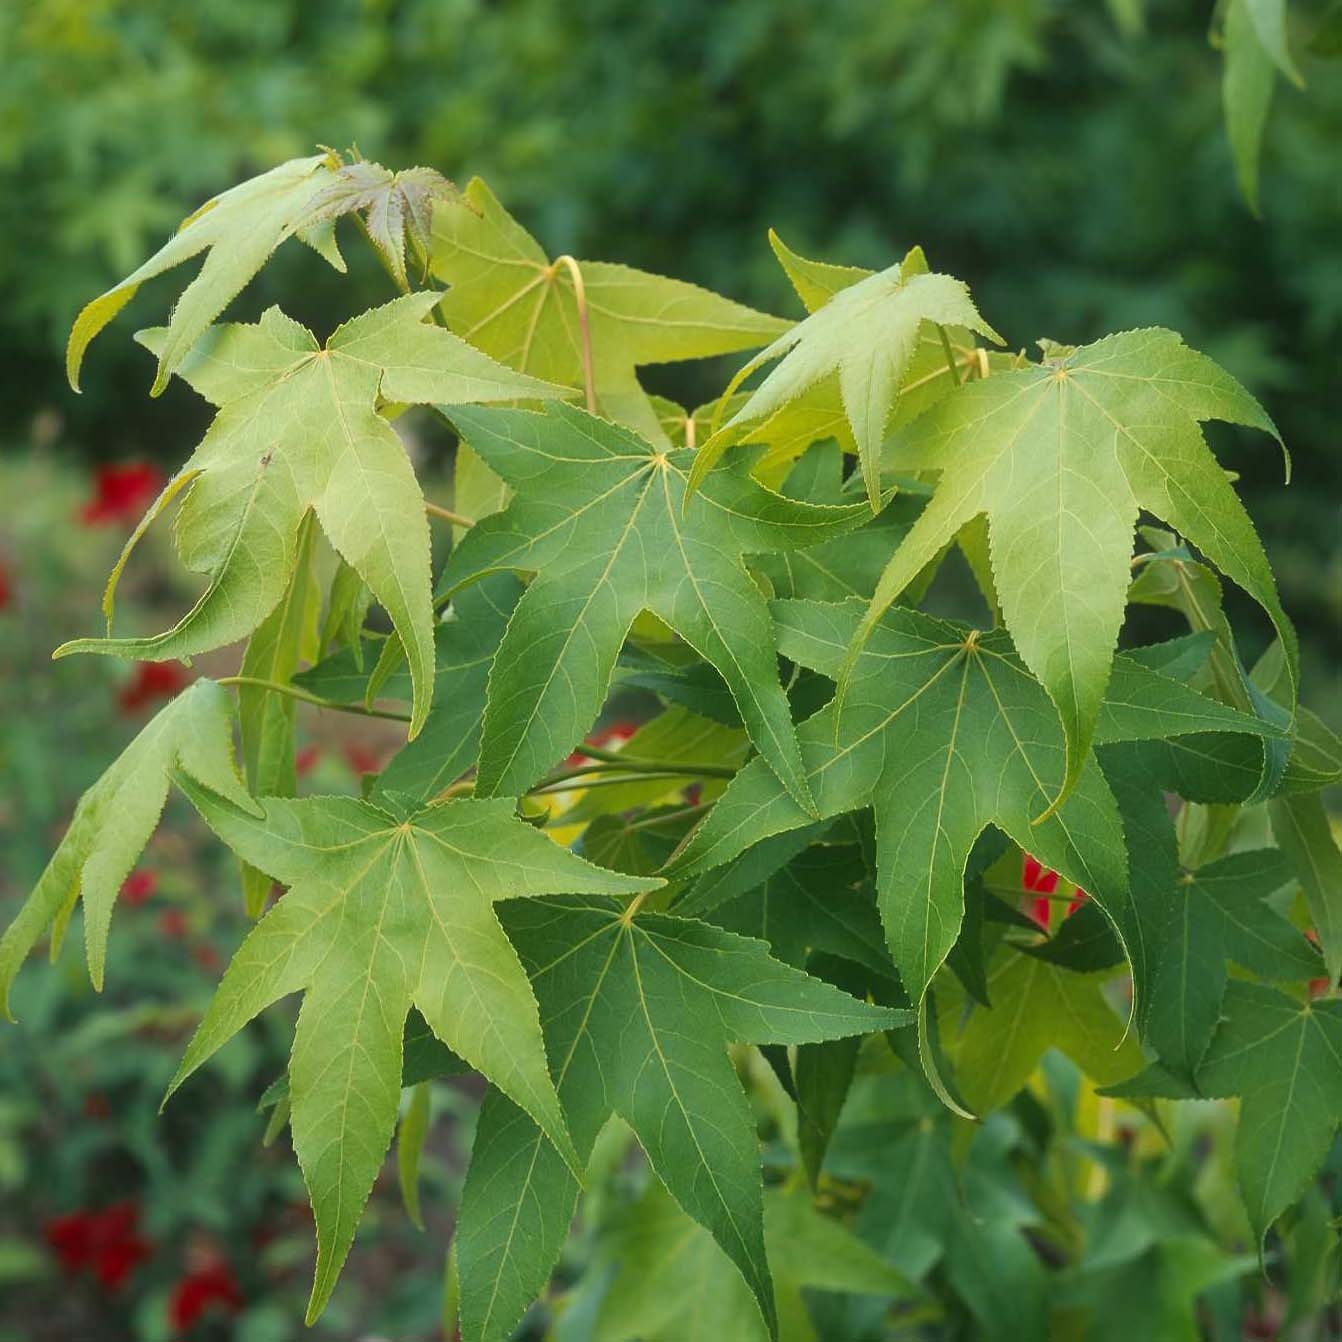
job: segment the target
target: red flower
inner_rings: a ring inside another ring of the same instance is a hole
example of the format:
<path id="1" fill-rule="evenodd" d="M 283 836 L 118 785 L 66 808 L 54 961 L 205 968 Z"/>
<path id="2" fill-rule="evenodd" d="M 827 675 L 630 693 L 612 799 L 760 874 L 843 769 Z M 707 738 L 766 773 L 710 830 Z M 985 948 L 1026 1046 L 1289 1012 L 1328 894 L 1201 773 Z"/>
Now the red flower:
<path id="1" fill-rule="evenodd" d="M 119 695 L 119 706 L 124 713 L 133 713 L 160 699 L 170 699 L 188 684 L 189 680 L 186 670 L 178 661 L 161 662 L 138 662 L 133 676 L 122 688 Z"/>
<path id="2" fill-rule="evenodd" d="M 185 914 L 179 909 L 172 908 L 164 910 L 159 916 L 158 928 L 161 935 L 167 940 L 181 940 L 187 935 L 188 926 Z"/>
<path id="3" fill-rule="evenodd" d="M 121 887 L 120 896 L 129 904 L 137 907 L 144 904 L 156 891 L 158 884 L 157 874 L 151 870 L 137 869 L 131 873 Z"/>
<path id="4" fill-rule="evenodd" d="M 1044 931 L 1048 931 L 1050 926 L 1051 899 L 1047 898 L 1056 892 L 1059 880 L 1058 872 L 1043 867 L 1032 855 L 1023 854 L 1021 882 L 1024 891 L 1037 897 L 1029 902 L 1028 914 Z M 1063 917 L 1070 916 L 1088 897 L 1086 892 L 1078 888 Z"/>
<path id="5" fill-rule="evenodd" d="M 198 966 L 208 972 L 216 972 L 220 967 L 221 961 L 218 953 L 210 944 L 201 943 L 192 948 L 192 956 Z"/>
<path id="6" fill-rule="evenodd" d="M 153 1245 L 138 1234 L 139 1208 L 133 1201 L 113 1205 L 100 1212 L 80 1210 L 49 1221 L 45 1228 L 46 1238 L 64 1268 L 71 1273 L 90 1271 L 107 1290 L 114 1291 L 123 1286 L 137 1266 L 152 1257 Z"/>
<path id="7" fill-rule="evenodd" d="M 639 724 L 628 720 L 619 720 L 585 738 L 584 744 L 607 748 L 620 745 L 632 737 L 638 729 Z M 566 763 L 571 766 L 579 765 L 590 758 L 580 747 L 567 758 Z"/>
<path id="8" fill-rule="evenodd" d="M 243 1306 L 244 1300 L 239 1284 L 229 1264 L 220 1259 L 189 1272 L 178 1280 L 172 1291 L 168 1306 L 170 1323 L 175 1332 L 182 1333 L 191 1328 L 205 1313 L 213 1308 L 230 1314 L 236 1314 Z"/>
<path id="9" fill-rule="evenodd" d="M 343 753 L 347 764 L 354 773 L 359 775 L 379 772 L 382 766 L 381 753 L 358 741 L 348 741 L 343 744 Z"/>
<path id="10" fill-rule="evenodd" d="M 13 588 L 8 569 L 0 563 L 0 611 L 7 609 L 12 604 L 13 596 Z"/>
<path id="11" fill-rule="evenodd" d="M 94 474 L 94 496 L 80 511 L 80 520 L 86 525 L 98 525 L 106 523 L 135 523 L 164 486 L 164 477 L 157 468 L 146 463 L 134 463 L 121 466 L 99 466 Z"/>
<path id="12" fill-rule="evenodd" d="M 321 757 L 321 749 L 319 745 L 309 744 L 296 752 L 294 764 L 297 776 L 303 777 L 311 773 L 318 763 Z"/>

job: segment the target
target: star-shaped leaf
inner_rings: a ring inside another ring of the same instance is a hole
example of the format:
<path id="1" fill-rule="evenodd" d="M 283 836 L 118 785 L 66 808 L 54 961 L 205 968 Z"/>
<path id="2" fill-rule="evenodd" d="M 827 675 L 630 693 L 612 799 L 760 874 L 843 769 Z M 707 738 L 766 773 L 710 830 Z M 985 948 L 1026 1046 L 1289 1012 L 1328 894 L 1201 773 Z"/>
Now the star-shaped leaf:
<path id="1" fill-rule="evenodd" d="M 429 534 L 422 495 L 403 444 L 377 409 L 378 400 L 414 403 L 508 400 L 567 394 L 560 389 L 513 372 L 424 319 L 436 296 L 416 293 L 370 311 L 338 328 L 324 349 L 306 329 L 273 308 L 255 325 L 229 325 L 212 329 L 180 367 L 181 375 L 220 409 L 202 443 L 145 516 L 113 573 L 105 603 L 110 623 L 114 586 L 131 548 L 155 515 L 184 488 L 191 486 L 175 525 L 179 551 L 186 566 L 210 575 L 209 586 L 174 628 L 151 638 L 79 639 L 57 650 L 156 658 L 182 657 L 217 647 L 250 633 L 278 603 L 296 563 L 300 523 L 311 508 L 334 547 L 359 574 L 388 612 L 407 651 L 415 693 L 410 735 L 417 733 L 427 715 L 432 690 L 433 632 Z M 148 333 L 145 344 L 162 350 L 165 334 Z"/>
<path id="2" fill-rule="evenodd" d="M 1236 1141 L 1238 1179 L 1252 1226 L 1260 1242 L 1276 1218 L 1294 1201 L 1324 1161 L 1342 1113 L 1342 1001 L 1334 999 L 1302 1004 L 1269 986 L 1236 981 L 1226 987 L 1222 1022 L 1205 1055 L 1197 1075 L 1199 1089 L 1208 1096 L 1240 1096 L 1240 1110 Z"/>
<path id="3" fill-rule="evenodd" d="M 99 990 L 103 982 L 108 932 L 113 909 L 122 885 L 158 823 L 168 795 L 170 770 L 180 770 L 245 809 L 255 806 L 238 779 L 233 756 L 233 700 L 212 680 L 200 679 L 172 700 L 148 723 L 78 803 L 70 825 L 33 891 L 0 939 L 0 1004 L 8 1017 L 8 992 L 21 964 L 44 931 L 52 926 L 58 943 L 78 900 L 83 899 L 86 947 L 90 978 Z"/>
<path id="4" fill-rule="evenodd" d="M 573 268 L 551 260 L 538 243 L 506 212 L 483 181 L 470 181 L 461 200 L 436 209 L 433 223 L 432 272 L 451 287 L 441 305 L 451 329 L 512 368 L 575 388 L 584 387 L 586 354 Z M 596 410 L 608 418 L 634 428 L 659 447 L 671 446 L 653 403 L 637 381 L 639 366 L 707 357 L 756 347 L 776 337 L 789 324 L 695 286 L 612 263 L 580 261 L 574 263 L 582 290 Z"/>
<path id="5" fill-rule="evenodd" d="M 445 565 L 442 583 L 448 591 L 498 568 L 526 570 L 538 575 L 517 607 L 491 671 L 477 787 L 480 795 L 517 795 L 562 758 L 590 726 L 604 701 L 619 650 L 636 616 L 645 609 L 657 615 L 723 675 L 753 743 L 803 807 L 809 800 L 786 697 L 780 685 L 765 599 L 745 568 L 741 556 L 813 545 L 856 525 L 866 513 L 862 505 L 832 507 L 785 499 L 750 479 L 748 457 L 715 474 L 686 514 L 683 509 L 690 452 L 661 453 L 638 435 L 569 407 L 555 406 L 544 414 L 515 410 L 453 410 L 452 419 L 474 448 L 516 491 L 510 506 L 473 527 Z"/>
<path id="6" fill-rule="evenodd" d="M 290 160 L 211 199 L 185 220 L 173 238 L 134 272 L 83 308 L 73 326 L 67 352 L 67 376 L 77 390 L 80 365 L 88 345 L 133 297 L 142 283 L 208 250 L 204 265 L 177 301 L 158 350 L 159 362 L 152 393 L 158 395 L 201 335 L 286 238 L 307 230 L 307 238 L 339 269 L 345 268 L 333 246 L 310 217 L 310 202 L 331 184 L 338 159 L 326 153 L 306 158 Z"/>
<path id="7" fill-rule="evenodd" d="M 981 633 L 910 610 L 887 609 L 853 664 L 850 690 L 841 710 L 833 703 L 802 724 L 798 732 L 808 782 L 822 818 L 872 805 L 876 821 L 877 898 L 893 957 L 906 990 L 918 1001 L 955 942 L 962 918 L 964 872 L 974 841 L 993 824 L 1047 867 L 1093 894 L 1124 936 L 1131 926 L 1122 825 L 1110 791 L 1097 767 L 1086 767 L 1066 801 L 1045 820 L 1033 823 L 1064 775 L 1064 745 L 1057 719 L 1041 686 L 1023 666 L 1004 631 Z M 1276 729 L 1200 696 L 1186 686 L 1120 656 L 1099 727 L 1100 740 L 1120 740 L 1218 730 L 1275 733 Z M 812 821 L 757 761 L 742 769 L 669 870 L 679 877 L 720 865 L 761 840 Z M 860 602 L 833 604 L 782 601 L 773 604 L 783 654 L 828 676 L 839 675 L 862 617 Z"/>
<path id="8" fill-rule="evenodd" d="M 615 1221 L 601 1247 L 601 1258 L 616 1268 L 598 1311 L 593 1342 L 678 1342 L 692 1338 L 716 1338 L 750 1342 L 768 1337 L 750 1293 L 710 1235 L 684 1214 L 657 1184 Z M 817 1342 L 819 1335 L 807 1309 L 803 1292 L 807 1289 L 906 1299 L 915 1293 L 902 1276 L 841 1223 L 818 1212 L 807 1195 L 773 1189 L 764 1195 L 764 1236 L 775 1288 L 781 1342 Z"/>
<path id="9" fill-rule="evenodd" d="M 1005 621 L 1022 659 L 1045 687 L 1062 717 L 1068 765 L 1052 804 L 1059 803 L 1080 777 L 1105 691 L 1124 614 L 1138 510 L 1166 519 L 1268 612 L 1285 646 L 1291 699 L 1296 681 L 1295 642 L 1260 542 L 1239 499 L 1203 438 L 1200 421 L 1218 419 L 1277 432 L 1255 399 L 1206 356 L 1187 348 L 1173 332 L 1155 329 L 1117 334 L 1030 367 L 973 382 L 896 435 L 882 460 L 890 470 L 940 471 L 938 488 L 881 579 L 861 636 L 865 637 L 882 612 L 969 521 L 982 514 L 988 518 L 992 570 Z"/>
<path id="10" fill-rule="evenodd" d="M 559 892 L 616 894 L 650 889 L 659 883 L 603 872 L 559 847 L 514 815 L 512 801 L 451 800 L 400 815 L 351 798 L 267 799 L 256 817 L 184 778 L 178 780 L 209 825 L 245 860 L 291 888 L 241 943 L 181 1063 L 172 1090 L 260 1012 L 284 995 L 303 992 L 289 1069 L 294 1144 L 310 1194 L 317 1226 L 318 1256 L 308 1320 L 316 1317 L 329 1297 L 394 1129 L 401 1087 L 403 1029 L 412 1004 L 442 1041 L 522 1106 L 570 1161 L 574 1151 L 549 1074 L 535 1001 L 523 969 L 496 916 L 496 901 Z"/>
<path id="11" fill-rule="evenodd" d="M 873 512 L 880 510 L 880 449 L 890 415 L 922 341 L 926 324 L 970 329 L 1000 344 L 1002 339 L 981 319 L 964 283 L 948 275 L 929 272 L 921 250 L 915 247 L 900 263 L 841 288 L 799 324 L 779 337 L 742 367 L 727 391 L 729 395 L 750 374 L 773 359 L 782 359 L 745 403 L 702 448 L 691 475 L 691 488 L 697 488 L 731 440 L 738 425 L 767 418 L 827 378 L 836 374 L 841 402 L 855 442 Z"/>
<path id="12" fill-rule="evenodd" d="M 759 1153 L 753 1118 L 725 1048 L 729 1042 L 800 1044 L 904 1025 L 910 1015 L 864 1003 L 771 958 L 765 945 L 692 920 L 623 910 L 609 901 L 515 901 L 499 911 L 536 990 L 555 1082 L 576 1148 L 585 1157 L 608 1118 L 616 1113 L 633 1127 L 654 1170 L 683 1210 L 709 1231 L 748 1284 L 762 1315 L 773 1327 L 773 1296 L 763 1242 Z M 464 1336 L 476 1342 L 506 1338 L 523 1310 L 543 1286 L 560 1249 L 578 1187 L 542 1148 L 539 1131 L 512 1106 L 486 1104 L 463 1198 L 458 1242 Z"/>
<path id="13" fill-rule="evenodd" d="M 454 200 L 460 195 L 454 184 L 434 169 L 417 167 L 394 172 L 372 161 L 360 160 L 340 166 L 308 205 L 308 221 L 313 224 L 358 213 L 376 249 L 402 290 L 407 288 L 406 250 L 408 242 L 414 257 L 426 268 L 434 204 Z"/>

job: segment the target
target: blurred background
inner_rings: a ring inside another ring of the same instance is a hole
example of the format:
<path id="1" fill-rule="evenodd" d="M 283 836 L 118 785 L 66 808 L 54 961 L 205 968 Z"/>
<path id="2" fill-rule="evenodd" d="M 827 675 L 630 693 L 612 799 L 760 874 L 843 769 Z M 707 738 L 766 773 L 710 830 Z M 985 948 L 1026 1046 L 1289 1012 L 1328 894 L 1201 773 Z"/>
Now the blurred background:
<path id="1" fill-rule="evenodd" d="M 463 182 L 478 172 L 547 248 L 666 272 L 788 316 L 801 315 L 764 237 L 770 225 L 807 256 L 884 267 L 918 241 L 936 266 L 967 279 L 985 316 L 1018 348 L 1042 336 L 1076 344 L 1131 325 L 1169 324 L 1245 380 L 1276 418 L 1295 460 L 1290 489 L 1269 443 L 1225 434 L 1215 440 L 1240 474 L 1305 647 L 1305 700 L 1342 726 L 1342 459 L 1336 424 L 1342 320 L 1342 81 L 1337 63 L 1306 60 L 1307 90 L 1279 86 L 1266 137 L 1259 218 L 1240 197 L 1221 120 L 1219 58 L 1207 41 L 1212 5 L 1176 0 L 679 0 L 587 0 L 192 0 L 6 0 L 0 7 L 0 435 L 0 914 L 31 887 L 78 795 L 187 672 L 46 659 L 57 641 L 94 630 L 101 581 L 158 482 L 196 443 L 208 414 L 179 384 L 150 402 L 151 363 L 127 333 L 161 318 L 166 300 L 152 285 L 92 354 L 79 398 L 65 387 L 61 357 L 73 313 L 156 248 L 186 213 L 215 192 L 317 144 L 358 148 L 393 168 L 426 163 Z M 96 1015 L 74 946 L 57 968 L 29 967 L 15 996 L 25 1026 L 0 1038 L 0 1300 L 0 1339 L 223 1337 L 265 1342 L 297 1334 L 312 1232 L 286 1144 L 263 1149 L 252 1097 L 283 1068 L 285 1040 L 252 1032 L 166 1121 L 154 1113 L 195 1009 L 153 1003 L 201 1002 L 240 931 L 233 869 L 175 809 L 128 888 L 107 1002 Z M 317 1337 L 435 1337 L 443 1233 L 418 1239 L 400 1211 L 394 1186 L 379 1195 L 350 1272 Z M 387 295 L 385 276 L 353 246 L 348 280 L 296 246 L 285 249 L 233 309 L 247 317 L 274 300 L 321 333 Z M 447 1090 L 436 1103 L 462 1106 L 463 1120 L 425 1161 L 426 1208 L 446 1205 L 469 1128 L 470 1095 Z M 181 601 L 165 536 L 122 599 L 151 622 Z M 334 789 L 378 764 L 381 741 L 340 745 L 308 740 L 303 766 Z M 722 371 L 685 367 L 652 387 L 694 405 L 720 385 Z M 1305 35 L 1327 4 L 1297 6 Z"/>

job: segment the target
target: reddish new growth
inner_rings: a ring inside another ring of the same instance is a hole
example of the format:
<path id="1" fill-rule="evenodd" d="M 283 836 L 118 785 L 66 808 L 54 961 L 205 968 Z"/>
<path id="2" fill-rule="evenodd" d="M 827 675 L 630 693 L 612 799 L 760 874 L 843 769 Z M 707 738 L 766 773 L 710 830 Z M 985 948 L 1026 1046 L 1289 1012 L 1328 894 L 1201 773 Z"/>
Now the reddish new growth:
<path id="1" fill-rule="evenodd" d="M 94 497 L 81 508 L 79 516 L 84 525 L 134 524 L 164 486 L 164 477 L 158 469 L 146 463 L 134 463 L 121 466 L 100 466 L 94 473 Z"/>
<path id="2" fill-rule="evenodd" d="M 135 1202 L 127 1201 L 112 1205 L 101 1211 L 81 1209 L 49 1221 L 45 1228 L 46 1239 L 64 1268 L 71 1273 L 90 1272 L 107 1291 L 117 1290 L 125 1284 L 136 1268 L 152 1256 L 153 1244 L 138 1233 L 139 1207 Z"/>
<path id="3" fill-rule="evenodd" d="M 640 724 L 625 720 L 620 720 L 590 734 L 583 743 L 601 748 L 616 748 L 632 737 L 638 729 Z M 567 758 L 566 763 L 570 766 L 579 766 L 591 758 L 580 747 Z"/>
<path id="4" fill-rule="evenodd" d="M 1022 887 L 1027 894 L 1036 896 L 1028 904 L 1027 914 L 1046 932 L 1050 929 L 1051 897 L 1056 891 L 1059 880 L 1058 872 L 1046 869 L 1031 855 L 1023 854 L 1021 881 Z M 1085 891 L 1078 889 L 1068 906 L 1064 916 L 1070 916 L 1088 897 Z"/>
<path id="5" fill-rule="evenodd" d="M 168 1303 L 169 1321 L 175 1333 L 185 1333 L 208 1312 L 236 1314 L 245 1303 L 239 1284 L 229 1264 L 221 1259 L 215 1259 L 187 1273 L 174 1286 Z"/>
<path id="6" fill-rule="evenodd" d="M 159 700 L 171 699 L 190 682 L 187 671 L 178 661 L 162 662 L 138 662 L 133 676 L 122 688 L 119 695 L 119 705 L 123 713 L 135 713 Z"/>

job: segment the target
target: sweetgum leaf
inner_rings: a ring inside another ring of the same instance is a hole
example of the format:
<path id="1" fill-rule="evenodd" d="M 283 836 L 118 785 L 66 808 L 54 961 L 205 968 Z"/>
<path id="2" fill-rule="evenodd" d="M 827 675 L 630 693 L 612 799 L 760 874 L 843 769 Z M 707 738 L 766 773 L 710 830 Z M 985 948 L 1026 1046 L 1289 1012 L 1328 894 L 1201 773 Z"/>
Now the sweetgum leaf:
<path id="1" fill-rule="evenodd" d="M 337 160 L 327 153 L 284 163 L 211 199 L 185 220 L 171 240 L 129 276 L 85 306 L 74 323 L 67 351 L 67 377 L 76 391 L 83 356 L 90 342 L 135 295 L 141 283 L 209 250 L 205 262 L 178 299 L 157 351 L 158 367 L 151 395 L 159 394 L 199 338 L 285 239 L 311 226 L 310 203 L 331 183 Z M 337 252 L 317 235 L 312 240 L 337 269 L 344 269 Z"/>
<path id="2" fill-rule="evenodd" d="M 748 458 L 716 474 L 687 513 L 683 513 L 689 452 L 661 453 L 638 435 L 568 406 L 542 414 L 518 410 L 453 410 L 451 417 L 466 439 L 516 491 L 510 506 L 476 525 L 447 560 L 441 583 L 449 591 L 499 568 L 537 573 L 516 609 L 491 670 L 477 786 L 480 795 L 517 795 L 563 758 L 594 721 L 605 699 L 620 648 L 640 611 L 652 611 L 722 674 L 754 744 L 803 807 L 809 801 L 786 697 L 780 685 L 766 601 L 742 563 L 744 554 L 803 548 L 839 534 L 861 522 L 865 509 L 808 504 L 773 494 L 748 476 Z"/>
<path id="3" fill-rule="evenodd" d="M 640 912 L 632 916 L 609 901 L 514 901 L 499 910 L 535 989 L 560 1100 L 580 1157 L 589 1156 L 598 1133 L 613 1113 L 630 1123 L 657 1174 L 684 1211 L 707 1229 L 737 1268 L 774 1332 L 773 1297 L 763 1243 L 759 1154 L 753 1119 L 725 1047 L 731 1042 L 788 1044 L 814 1042 L 908 1023 L 909 1013 L 872 1006 L 770 958 L 765 945 L 691 920 Z M 576 1198 L 576 1180 L 555 1180 L 555 1162 L 542 1150 L 539 1131 L 514 1108 L 497 1106 L 483 1114 L 463 1201 L 459 1240 L 463 1334 L 473 1341 L 507 1338 L 521 1312 L 545 1285 Z M 541 1159 L 549 1164 L 542 1178 L 533 1175 Z"/>
<path id="4" fill-rule="evenodd" d="M 989 824 L 1095 897 L 1124 937 L 1131 928 L 1123 831 L 1113 797 L 1100 771 L 1089 762 L 1069 797 L 1045 821 L 1032 823 L 1064 776 L 1064 746 L 1059 723 L 1043 690 L 1021 663 L 1003 630 L 984 634 L 910 610 L 887 609 L 853 664 L 850 692 L 841 710 L 832 703 L 798 728 L 808 783 L 823 818 L 872 805 L 876 821 L 877 898 L 888 942 L 904 988 L 918 1001 L 955 942 L 962 918 L 964 871 L 975 841 Z M 1217 730 L 1273 734 L 1277 731 L 1125 658 L 1120 658 L 1099 728 L 1101 740 L 1119 740 Z M 740 772 L 667 872 L 679 878 L 725 863 L 759 841 L 812 821 L 757 760 Z M 860 602 L 833 604 L 782 601 L 773 604 L 783 654 L 826 675 L 838 675 L 862 618 Z"/>
<path id="5" fill-rule="evenodd" d="M 584 351 L 573 277 L 566 265 L 553 263 L 533 237 L 505 211 L 488 187 L 477 178 L 469 183 L 462 198 L 435 210 L 431 253 L 433 275 L 450 286 L 441 307 L 451 329 L 512 368 L 577 389 L 584 386 Z M 636 371 L 640 366 L 713 356 L 756 347 L 776 337 L 789 324 L 687 283 L 606 262 L 579 261 L 589 330 L 596 409 L 607 418 L 633 428 L 659 447 L 671 446 L 653 402 L 638 383 Z"/>
<path id="6" fill-rule="evenodd" d="M 872 511 L 880 511 L 880 449 L 890 415 L 919 346 L 926 323 L 975 331 L 1000 344 L 1002 340 L 979 315 L 964 283 L 948 275 L 928 272 L 921 251 L 915 247 L 901 263 L 835 290 L 826 302 L 750 360 L 733 380 L 729 393 L 748 375 L 773 359 L 782 359 L 745 403 L 702 448 L 690 476 L 690 489 L 697 489 L 731 440 L 738 425 L 767 418 L 832 374 L 836 374 L 842 405 L 855 442 Z M 818 285 L 803 292 L 816 293 Z"/>
<path id="7" fill-rule="evenodd" d="M 858 639 L 862 641 L 887 607 L 968 522 L 981 514 L 988 517 L 992 571 L 1006 624 L 1023 661 L 1044 685 L 1062 718 L 1068 765 L 1052 804 L 1060 803 L 1080 777 L 1111 669 L 1128 586 L 1136 520 L 1143 508 L 1172 524 L 1268 612 L 1284 645 L 1290 699 L 1295 697 L 1297 662 L 1294 635 L 1280 603 L 1271 570 L 1248 515 L 1203 437 L 1199 422 L 1213 418 L 1277 432 L 1254 398 L 1207 357 L 1186 347 L 1174 332 L 1154 329 L 1116 334 L 1047 362 L 971 383 L 895 436 L 883 460 L 891 469 L 941 472 L 936 492 L 885 570 Z"/>
<path id="8" fill-rule="evenodd" d="M 219 411 L 205 438 L 141 523 L 113 573 L 106 602 L 110 623 L 112 591 L 131 547 L 158 511 L 183 487 L 190 486 L 175 526 L 179 552 L 188 567 L 210 574 L 209 585 L 190 611 L 170 630 L 149 638 L 80 639 L 64 645 L 57 653 L 90 652 L 159 659 L 186 656 L 223 645 L 251 632 L 279 602 L 295 566 L 301 522 L 311 508 L 336 550 L 361 576 L 390 616 L 408 655 L 414 688 L 411 736 L 417 734 L 427 716 L 432 691 L 433 635 L 429 531 L 420 488 L 402 442 L 376 408 L 379 399 L 419 403 L 536 398 L 566 394 L 563 390 L 513 372 L 423 319 L 436 300 L 434 294 L 414 294 L 376 308 L 340 326 L 323 350 L 309 331 L 273 308 L 255 325 L 228 325 L 209 331 L 178 370 Z M 151 332 L 144 337 L 149 347 L 163 349 L 164 332 Z"/>
<path id="9" fill-rule="evenodd" d="M 1240 1096 L 1240 1111 L 1235 1146 L 1238 1181 L 1259 1244 L 1274 1221 L 1298 1197 L 1327 1154 L 1342 1111 L 1342 1000 L 1299 1002 L 1268 986 L 1236 981 L 1226 987 L 1222 1022 L 1196 1074 L 1199 1089 L 1210 1097 Z"/>
<path id="10" fill-rule="evenodd" d="M 617 876 L 585 863 L 515 817 L 511 801 L 451 800 L 399 815 L 353 798 L 266 799 L 256 817 L 181 776 L 178 781 L 209 825 L 242 857 L 290 888 L 239 947 L 180 1065 L 169 1094 L 260 1011 L 289 993 L 304 993 L 289 1068 L 293 1139 L 317 1219 L 318 1254 L 308 1320 L 320 1313 L 332 1290 L 392 1135 L 401 1090 L 403 1029 L 412 1004 L 442 1041 L 526 1109 L 567 1159 L 575 1157 L 550 1077 L 534 998 L 521 965 L 496 917 L 495 901 L 565 891 L 611 894 L 651 889 L 657 882 Z"/>

